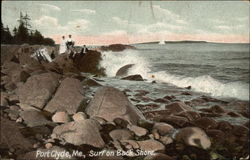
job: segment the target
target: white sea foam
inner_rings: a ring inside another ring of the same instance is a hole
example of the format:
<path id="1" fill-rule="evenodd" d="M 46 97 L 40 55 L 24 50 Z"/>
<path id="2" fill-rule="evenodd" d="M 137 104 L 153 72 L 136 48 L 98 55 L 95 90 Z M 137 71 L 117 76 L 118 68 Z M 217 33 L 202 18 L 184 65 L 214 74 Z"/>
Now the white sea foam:
<path id="1" fill-rule="evenodd" d="M 143 58 L 139 52 L 132 50 L 127 50 L 123 52 L 102 52 L 102 59 L 101 66 L 105 68 L 107 76 L 114 77 L 117 71 L 122 67 L 128 64 L 135 64 L 129 71 L 129 75 L 135 74 L 139 74 L 145 79 L 150 80 L 148 81 L 156 80 L 156 81 L 170 84 L 174 85 L 178 87 L 183 87 L 192 86 L 192 91 L 202 92 L 211 94 L 212 96 L 237 98 L 243 100 L 249 100 L 249 84 L 244 84 L 240 82 L 236 82 L 224 83 L 208 75 L 204 75 L 197 77 L 187 77 L 170 74 L 167 71 L 151 72 L 149 64 L 145 58 Z M 151 76 L 154 75 L 154 78 Z"/>

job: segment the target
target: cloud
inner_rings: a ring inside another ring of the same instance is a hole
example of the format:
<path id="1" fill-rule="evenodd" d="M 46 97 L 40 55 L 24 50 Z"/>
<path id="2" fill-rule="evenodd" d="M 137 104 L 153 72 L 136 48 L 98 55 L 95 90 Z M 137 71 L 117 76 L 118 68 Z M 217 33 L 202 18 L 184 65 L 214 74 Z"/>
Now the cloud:
<path id="1" fill-rule="evenodd" d="M 120 25 L 128 25 L 128 20 L 121 19 L 120 17 L 112 17 L 112 20 L 116 23 Z"/>
<path id="2" fill-rule="evenodd" d="M 127 35 L 127 31 L 123 30 L 114 30 L 110 32 L 106 32 L 101 35 L 112 35 L 110 36 L 115 35 L 113 36 L 122 35 Z"/>
<path id="3" fill-rule="evenodd" d="M 87 20 L 83 19 L 76 19 L 68 22 L 64 25 L 62 25 L 59 23 L 57 18 L 48 16 L 43 16 L 36 20 L 35 19 L 32 25 L 36 28 L 42 32 L 44 32 L 47 34 L 79 34 L 84 33 L 88 30 L 91 23 Z"/>
<path id="4" fill-rule="evenodd" d="M 39 4 L 40 6 L 47 7 L 49 9 L 51 9 L 57 11 L 62 11 L 60 10 L 62 9 L 57 6 L 49 4 Z M 44 7 L 43 9 L 45 9 Z"/>
<path id="5" fill-rule="evenodd" d="M 71 12 L 78 12 L 86 14 L 90 14 L 88 15 L 92 14 L 96 14 L 96 11 L 95 10 L 87 9 L 74 9 L 76 10 L 71 10 Z"/>

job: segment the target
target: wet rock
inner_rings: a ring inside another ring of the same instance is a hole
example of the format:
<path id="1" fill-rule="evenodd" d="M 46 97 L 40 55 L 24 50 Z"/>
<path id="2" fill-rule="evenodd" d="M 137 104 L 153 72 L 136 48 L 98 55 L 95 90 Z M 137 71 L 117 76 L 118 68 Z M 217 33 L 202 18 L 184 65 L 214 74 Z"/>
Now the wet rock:
<path id="1" fill-rule="evenodd" d="M 53 122 L 60 123 L 66 123 L 70 121 L 69 117 L 67 113 L 68 112 L 56 112 L 52 117 Z"/>
<path id="2" fill-rule="evenodd" d="M 44 115 L 40 112 L 35 110 L 24 110 L 26 111 L 22 111 L 20 114 L 20 116 L 24 121 L 26 125 L 27 123 L 27 126 L 32 127 L 44 125 L 51 123 L 51 122 L 46 119 Z"/>
<path id="3" fill-rule="evenodd" d="M 181 95 L 193 95 L 189 92 L 182 92 Z"/>
<path id="4" fill-rule="evenodd" d="M 172 102 L 168 100 L 163 98 L 157 98 L 159 99 L 155 99 L 154 102 L 159 103 L 168 103 Z"/>
<path id="5" fill-rule="evenodd" d="M 3 106 L 7 106 L 8 104 L 8 97 L 9 97 L 7 93 L 3 92 L 1 92 L 0 98 L 1 104 L 0 105 Z"/>
<path id="6" fill-rule="evenodd" d="M 195 127 L 187 127 L 179 130 L 175 137 L 175 140 L 179 142 L 183 141 L 186 145 L 191 146 L 193 146 L 201 148 L 206 149 L 210 148 L 211 144 L 211 142 L 209 138 L 203 130 L 199 128 Z"/>
<path id="7" fill-rule="evenodd" d="M 174 113 L 178 113 L 184 111 L 192 111 L 193 109 L 193 108 L 189 106 L 182 102 L 176 102 L 169 104 L 164 107 L 172 112 L 170 113 L 176 114 Z"/>
<path id="8" fill-rule="evenodd" d="M 23 70 L 16 70 L 13 74 L 12 72 L 11 78 L 12 82 L 16 83 L 19 82 L 26 82 L 26 81 L 30 76 L 30 74 Z"/>
<path id="9" fill-rule="evenodd" d="M 84 99 L 83 92 L 83 88 L 80 81 L 77 79 L 69 78 L 65 78 L 61 83 L 55 94 L 55 95 L 52 100 L 48 103 L 44 109 L 45 110 L 51 113 L 55 112 L 56 111 L 66 111 L 70 114 L 72 114 L 76 113 L 76 112 L 81 105 Z"/>
<path id="10" fill-rule="evenodd" d="M 144 158 L 144 160 L 173 160 L 175 159 L 165 154 L 161 153 L 156 153 L 153 155 L 149 155 Z"/>
<path id="11" fill-rule="evenodd" d="M 166 117 L 164 116 L 159 116 L 152 119 L 159 122 L 165 122 L 175 127 L 176 128 L 180 128 L 181 126 L 181 128 L 186 126 L 190 123 L 188 123 L 188 119 L 184 117 L 176 116 L 172 116 L 173 115 L 169 116 Z"/>
<path id="12" fill-rule="evenodd" d="M 122 67 L 116 72 L 116 76 L 119 77 L 127 76 L 128 75 L 128 71 L 132 66 L 133 68 L 134 64 L 130 64 L 126 65 Z"/>
<path id="13" fill-rule="evenodd" d="M 194 111 L 183 111 L 175 115 L 187 118 L 190 122 L 191 121 L 201 118 L 201 115 L 198 113 Z"/>
<path id="14" fill-rule="evenodd" d="M 140 136 L 138 137 L 145 136 L 148 132 L 148 130 L 144 128 L 134 125 L 128 125 L 128 127 L 127 128 L 133 132 L 136 134 L 134 135 Z"/>
<path id="15" fill-rule="evenodd" d="M 220 121 L 219 123 L 218 121 L 217 129 L 222 130 L 224 132 L 230 132 L 233 128 L 233 127 L 229 122 L 225 121 Z"/>
<path id="16" fill-rule="evenodd" d="M 206 130 L 209 129 L 215 129 L 217 126 L 217 122 L 214 120 L 210 118 L 205 117 L 201 117 L 203 118 L 200 118 L 194 121 L 192 121 L 193 124 L 198 127 Z"/>
<path id="17" fill-rule="evenodd" d="M 160 106 L 156 104 L 152 103 L 148 103 L 150 104 L 141 105 L 143 104 L 137 104 L 136 107 L 138 107 L 140 110 L 145 111 L 154 110 L 159 108 Z"/>
<path id="18" fill-rule="evenodd" d="M 127 144 L 131 145 L 133 149 L 138 149 L 140 147 L 138 143 L 134 140 L 121 140 L 121 142 L 123 145 L 127 145 Z"/>
<path id="19" fill-rule="evenodd" d="M 233 125 L 232 133 L 237 136 L 244 136 L 249 134 L 249 129 L 246 127 L 242 125 Z"/>
<path id="20" fill-rule="evenodd" d="M 218 141 L 220 141 L 224 140 L 225 134 L 223 131 L 215 129 L 209 129 L 211 130 L 207 130 L 206 132 L 209 137 L 213 138 Z"/>
<path id="21" fill-rule="evenodd" d="M 160 142 L 155 140 L 149 139 L 150 140 L 138 141 L 137 142 L 139 145 L 141 150 L 146 151 L 155 151 L 153 152 L 161 151 L 165 151 L 165 146 L 161 143 Z"/>
<path id="22" fill-rule="evenodd" d="M 143 115 L 140 112 L 137 108 L 132 105 L 124 94 L 120 91 L 119 90 L 112 87 L 102 87 L 96 91 L 94 98 L 91 101 L 87 107 L 86 112 L 88 115 L 101 117 L 111 122 L 112 121 L 116 118 L 121 118 L 127 120 L 129 123 L 136 124 L 139 119 L 144 119 Z"/>
<path id="23" fill-rule="evenodd" d="M 72 116 L 74 117 L 72 117 L 74 121 L 79 121 L 87 119 L 87 115 L 83 112 L 77 112 L 77 113 Z"/>
<path id="24" fill-rule="evenodd" d="M 65 140 L 67 142 L 76 145 L 80 145 L 85 144 L 90 145 L 95 147 L 100 148 L 104 147 L 105 144 L 100 134 L 98 124 L 96 121 L 91 119 L 88 119 L 86 120 L 79 121 L 75 122 L 71 122 L 64 124 L 61 125 L 54 128 L 53 133 L 56 137 L 60 139 L 61 138 Z"/>
<path id="25" fill-rule="evenodd" d="M 151 130 L 153 128 L 154 124 L 154 123 L 155 122 L 144 119 L 142 119 L 138 121 L 138 126 L 145 128 L 148 130 Z"/>
<path id="26" fill-rule="evenodd" d="M 23 86 L 18 87 L 17 94 L 21 103 L 36 107 L 37 108 L 42 109 L 47 103 L 52 96 L 56 89 L 59 84 L 58 78 L 59 79 L 58 75 L 57 75 L 53 73 L 43 73 L 43 74 L 31 76 Z"/>
<path id="27" fill-rule="evenodd" d="M 111 138 L 115 141 L 116 140 L 128 140 L 133 138 L 133 133 L 130 131 L 126 129 L 114 129 L 116 130 L 112 130 L 109 134 Z"/>
<path id="28" fill-rule="evenodd" d="M 3 149 L 5 148 L 9 150 L 12 149 L 17 150 L 15 151 L 22 150 L 19 152 L 26 152 L 32 149 L 32 142 L 28 139 L 23 136 L 20 131 L 19 128 L 23 127 L 19 125 L 18 124 L 3 117 L 1 117 L 1 122 L 0 120 L 1 126 L 0 134 L 1 133 L 0 139 L 0 143 L 1 149 Z"/>
<path id="29" fill-rule="evenodd" d="M 137 74 L 136 75 L 132 75 L 122 78 L 122 80 L 126 80 L 137 81 L 143 81 L 143 79 L 141 75 Z"/>
<path id="30" fill-rule="evenodd" d="M 83 81 L 82 84 L 86 86 L 103 86 L 101 84 L 96 81 L 92 79 L 87 79 Z"/>
<path id="31" fill-rule="evenodd" d="M 145 117 L 150 120 L 156 119 L 156 117 L 160 117 L 158 118 L 170 116 L 172 114 L 170 110 L 155 110 L 157 111 L 152 111 L 144 112 Z"/>
<path id="32" fill-rule="evenodd" d="M 241 115 L 235 112 L 231 111 L 226 114 L 232 117 L 241 117 Z"/>

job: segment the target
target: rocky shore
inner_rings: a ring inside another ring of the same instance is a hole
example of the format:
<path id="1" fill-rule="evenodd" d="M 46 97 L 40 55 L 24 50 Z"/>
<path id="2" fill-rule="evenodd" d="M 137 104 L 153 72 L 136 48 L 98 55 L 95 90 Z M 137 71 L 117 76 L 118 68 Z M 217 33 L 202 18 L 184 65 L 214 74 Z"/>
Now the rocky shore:
<path id="1" fill-rule="evenodd" d="M 184 100 L 177 98 L 181 96 L 188 97 L 192 92 L 187 88 L 185 92 L 178 91 L 166 93 L 160 98 L 150 98 L 148 90 L 123 90 L 102 84 L 105 73 L 104 67 L 100 69 L 101 53 L 95 50 L 89 50 L 84 56 L 77 53 L 75 59 L 70 59 L 67 54 L 57 55 L 58 47 L 46 47 L 49 53 L 54 53 L 57 57 L 50 63 L 44 62 L 40 63 L 29 56 L 42 46 L 21 45 L 23 46 L 1 46 L 1 136 L 0 147 L 1 159 L 66 159 L 111 160 L 204 160 L 249 159 L 249 101 L 231 100 L 222 100 L 207 96 L 202 96 L 189 100 Z M 134 64 L 129 64 L 117 71 L 117 78 L 127 81 L 143 82 L 143 78 L 139 75 L 127 75 L 127 70 Z M 240 124 L 236 124 L 229 121 L 220 120 L 221 116 L 230 119 L 244 118 L 247 122 Z M 115 47 L 115 52 L 126 47 Z M 107 51 L 109 47 L 101 49 Z"/>

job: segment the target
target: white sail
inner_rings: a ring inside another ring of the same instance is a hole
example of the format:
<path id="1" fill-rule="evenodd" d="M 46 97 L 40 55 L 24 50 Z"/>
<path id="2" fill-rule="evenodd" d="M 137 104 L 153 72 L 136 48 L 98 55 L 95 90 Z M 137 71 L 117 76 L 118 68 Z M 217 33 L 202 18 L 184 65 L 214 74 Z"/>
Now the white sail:
<path id="1" fill-rule="evenodd" d="M 163 41 L 162 39 L 159 43 L 160 45 L 164 45 L 165 43 L 164 39 Z"/>

